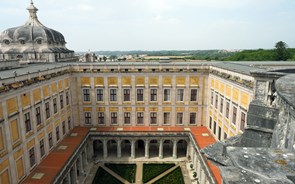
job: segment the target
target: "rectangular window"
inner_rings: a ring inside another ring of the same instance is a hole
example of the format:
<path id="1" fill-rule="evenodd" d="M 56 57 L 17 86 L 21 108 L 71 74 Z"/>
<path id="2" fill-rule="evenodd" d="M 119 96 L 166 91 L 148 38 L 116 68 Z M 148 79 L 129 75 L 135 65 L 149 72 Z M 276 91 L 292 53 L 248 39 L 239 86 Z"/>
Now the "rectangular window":
<path id="1" fill-rule="evenodd" d="M 150 92 L 150 101 L 157 101 L 157 89 L 151 89 Z"/>
<path id="2" fill-rule="evenodd" d="M 213 131 L 214 135 L 216 135 L 216 122 L 214 120 L 214 124 Z"/>
<path id="3" fill-rule="evenodd" d="M 157 124 L 157 113 L 155 112 L 151 112 L 150 115 L 150 124 Z"/>
<path id="4" fill-rule="evenodd" d="M 25 122 L 26 132 L 28 132 L 32 130 L 30 118 L 30 112 L 26 112 L 28 113 L 25 113 L 24 118 L 25 118 Z"/>
<path id="5" fill-rule="evenodd" d="M 130 101 L 130 89 L 125 89 L 123 90 L 124 96 L 124 101 Z"/>
<path id="6" fill-rule="evenodd" d="M 130 124 L 130 112 L 125 112 L 124 115 L 124 124 Z"/>
<path id="7" fill-rule="evenodd" d="M 221 128 L 222 127 L 218 126 L 218 140 L 221 140 Z"/>
<path id="8" fill-rule="evenodd" d="M 69 92 L 66 92 L 66 105 L 69 105 Z"/>
<path id="9" fill-rule="evenodd" d="M 178 112 L 177 115 L 177 124 L 179 125 L 183 124 L 183 113 L 182 112 Z"/>
<path id="10" fill-rule="evenodd" d="M 224 132 L 224 139 L 227 139 L 227 133 Z"/>
<path id="11" fill-rule="evenodd" d="M 36 110 L 36 122 L 37 126 L 41 124 L 42 123 L 41 116 L 41 109 L 42 108 L 38 107 L 34 110 Z"/>
<path id="12" fill-rule="evenodd" d="M 40 153 L 41 159 L 45 154 L 45 148 L 44 143 L 44 139 L 41 139 L 40 142 Z"/>
<path id="13" fill-rule="evenodd" d="M 241 116 L 240 129 L 242 131 L 244 131 L 246 122 L 246 114 L 243 112 L 241 112 Z"/>
<path id="14" fill-rule="evenodd" d="M 214 93 L 215 92 L 211 91 L 211 105 L 213 105 L 214 101 Z"/>
<path id="15" fill-rule="evenodd" d="M 117 89 L 110 89 L 110 101 L 117 101 Z"/>
<path id="16" fill-rule="evenodd" d="M 59 127 L 58 125 L 56 128 L 56 139 L 58 142 L 60 138 Z"/>
<path id="17" fill-rule="evenodd" d="M 64 106 L 64 102 L 63 95 L 60 95 L 60 107 L 62 110 Z"/>
<path id="18" fill-rule="evenodd" d="M 66 134 L 66 130 L 65 121 L 63 121 L 62 124 L 62 132 L 64 136 Z"/>
<path id="19" fill-rule="evenodd" d="M 197 89 L 191 89 L 191 94 L 190 101 L 197 101 Z"/>
<path id="20" fill-rule="evenodd" d="M 54 114 L 57 113 L 57 99 L 55 97 L 53 100 L 53 104 Z"/>
<path id="21" fill-rule="evenodd" d="M 118 123 L 117 120 L 117 112 L 111 112 L 111 124 L 116 125 Z"/>
<path id="22" fill-rule="evenodd" d="M 170 89 L 164 89 L 164 100 L 165 102 L 170 101 L 171 101 L 170 98 Z"/>
<path id="23" fill-rule="evenodd" d="M 216 93 L 215 98 L 215 107 L 217 110 L 218 106 L 218 95 Z"/>
<path id="24" fill-rule="evenodd" d="M 104 124 L 104 112 L 98 112 L 98 124 Z"/>
<path id="25" fill-rule="evenodd" d="M 191 112 L 190 115 L 190 124 L 196 124 L 196 112 Z"/>
<path id="26" fill-rule="evenodd" d="M 91 112 L 86 112 L 84 113 L 85 117 L 85 124 L 91 124 Z"/>
<path id="27" fill-rule="evenodd" d="M 229 118 L 229 114 L 230 104 L 229 102 L 226 102 L 226 118 Z"/>
<path id="28" fill-rule="evenodd" d="M 71 119 L 72 118 L 68 117 L 68 126 L 69 132 L 71 129 Z"/>
<path id="29" fill-rule="evenodd" d="M 170 123 L 170 112 L 164 112 L 164 125 L 169 125 Z"/>
<path id="30" fill-rule="evenodd" d="M 212 117 L 210 115 L 209 120 L 209 127 L 212 131 Z"/>
<path id="31" fill-rule="evenodd" d="M 222 97 L 220 100 L 220 113 L 223 113 L 223 105 L 224 99 Z"/>
<path id="32" fill-rule="evenodd" d="M 31 168 L 36 164 L 35 155 L 34 147 L 32 147 L 29 151 L 30 166 Z"/>
<path id="33" fill-rule="evenodd" d="M 51 131 L 48 135 L 49 149 L 53 147 L 53 140 L 52 133 Z"/>
<path id="34" fill-rule="evenodd" d="M 137 101 L 143 101 L 143 91 L 144 93 L 143 89 L 137 89 Z"/>
<path id="35" fill-rule="evenodd" d="M 236 124 L 237 112 L 237 108 L 235 107 L 233 107 L 233 111 L 232 122 L 234 124 Z"/>
<path id="36" fill-rule="evenodd" d="M 143 124 L 143 119 L 144 121 L 143 117 L 144 119 L 144 113 L 142 112 L 137 112 L 137 124 Z"/>
<path id="37" fill-rule="evenodd" d="M 90 100 L 90 89 L 83 89 L 83 98 L 84 102 L 89 102 Z"/>
<path id="38" fill-rule="evenodd" d="M 103 96 L 103 89 L 97 89 L 97 101 L 101 102 L 104 101 Z"/>
<path id="39" fill-rule="evenodd" d="M 50 113 L 49 102 L 46 102 L 45 105 L 45 107 L 46 119 L 50 118 Z"/>
<path id="40" fill-rule="evenodd" d="M 184 89 L 177 89 L 177 101 L 182 101 L 180 102 L 184 101 Z"/>

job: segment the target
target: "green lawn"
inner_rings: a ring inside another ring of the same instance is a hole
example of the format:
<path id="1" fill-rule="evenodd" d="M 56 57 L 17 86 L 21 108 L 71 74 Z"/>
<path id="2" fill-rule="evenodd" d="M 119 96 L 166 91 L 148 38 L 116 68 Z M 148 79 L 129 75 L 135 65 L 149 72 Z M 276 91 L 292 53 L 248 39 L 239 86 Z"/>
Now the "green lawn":
<path id="1" fill-rule="evenodd" d="M 102 168 L 100 166 L 97 170 L 95 177 L 92 183 L 93 184 L 124 184 L 115 178 L 110 174 Z"/>
<path id="2" fill-rule="evenodd" d="M 175 166 L 175 164 L 143 164 L 143 180 L 142 178 L 143 183 L 145 183 L 149 181 L 162 173 L 171 168 Z"/>
<path id="3" fill-rule="evenodd" d="M 107 167 L 119 175 L 123 178 L 130 182 L 130 183 L 135 181 L 136 171 L 136 164 L 105 164 L 106 168 Z"/>
<path id="4" fill-rule="evenodd" d="M 183 176 L 181 170 L 179 166 L 178 168 L 177 168 L 173 171 L 168 174 L 162 178 L 152 184 L 184 184 Z"/>

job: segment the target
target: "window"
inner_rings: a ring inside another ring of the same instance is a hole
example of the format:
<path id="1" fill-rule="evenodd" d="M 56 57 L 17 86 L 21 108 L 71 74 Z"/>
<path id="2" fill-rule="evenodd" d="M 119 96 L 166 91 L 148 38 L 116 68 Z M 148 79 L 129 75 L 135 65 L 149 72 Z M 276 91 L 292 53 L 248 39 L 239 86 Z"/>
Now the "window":
<path id="1" fill-rule="evenodd" d="M 57 126 L 56 129 L 56 140 L 59 141 L 60 137 L 59 130 L 59 126 Z"/>
<path id="2" fill-rule="evenodd" d="M 196 112 L 191 112 L 190 115 L 190 124 L 196 124 Z"/>
<path id="3" fill-rule="evenodd" d="M 35 165 L 36 161 L 35 158 L 35 154 L 34 147 L 32 147 L 29 151 L 30 166 L 31 168 Z"/>
<path id="4" fill-rule="evenodd" d="M 217 110 L 218 106 L 218 95 L 216 93 L 215 98 L 215 107 Z"/>
<path id="5" fill-rule="evenodd" d="M 216 135 L 216 122 L 214 120 L 214 124 L 213 131 L 214 135 Z"/>
<path id="6" fill-rule="evenodd" d="M 50 111 L 49 102 L 46 102 L 45 104 L 46 118 L 46 119 L 50 118 Z"/>
<path id="7" fill-rule="evenodd" d="M 84 101 L 85 102 L 89 102 L 90 100 L 90 89 L 83 89 L 83 95 L 84 99 L 83 97 Z"/>
<path id="8" fill-rule="evenodd" d="M 104 112 L 98 112 L 98 124 L 104 124 Z"/>
<path id="9" fill-rule="evenodd" d="M 85 124 L 91 124 L 91 112 L 86 112 L 84 113 L 85 117 Z"/>
<path id="10" fill-rule="evenodd" d="M 226 102 L 226 118 L 229 118 L 229 113 L 230 103 L 228 102 Z"/>
<path id="11" fill-rule="evenodd" d="M 227 135 L 224 131 L 224 139 L 227 139 Z"/>
<path id="12" fill-rule="evenodd" d="M 53 147 L 53 142 L 52 133 L 51 131 L 48 135 L 49 149 Z"/>
<path id="13" fill-rule="evenodd" d="M 118 123 L 117 120 L 117 112 L 111 112 L 111 124 L 117 124 Z"/>
<path id="14" fill-rule="evenodd" d="M 44 139 L 40 140 L 40 153 L 41 159 L 45 154 L 45 148 L 44 143 Z"/>
<path id="15" fill-rule="evenodd" d="M 137 124 L 143 124 L 143 120 L 144 114 L 143 112 L 137 112 Z"/>
<path id="16" fill-rule="evenodd" d="M 124 115 L 124 124 L 130 124 L 130 112 L 125 112 Z"/>
<path id="17" fill-rule="evenodd" d="M 246 114 L 243 112 L 241 112 L 241 116 L 240 129 L 242 131 L 244 131 L 246 119 Z"/>
<path id="18" fill-rule="evenodd" d="M 191 94 L 190 101 L 197 101 L 197 89 L 191 89 Z"/>
<path id="19" fill-rule="evenodd" d="M 28 132 L 32 130 L 30 118 L 30 112 L 26 112 L 28 113 L 25 113 L 24 118 L 25 116 L 25 122 L 26 132 Z"/>
<path id="20" fill-rule="evenodd" d="M 233 111 L 232 122 L 234 124 L 236 124 L 237 110 L 237 108 L 235 107 L 233 107 Z"/>
<path id="21" fill-rule="evenodd" d="M 178 113 L 177 114 L 177 124 L 179 125 L 183 124 L 183 114 L 184 113 L 180 112 Z"/>
<path id="22" fill-rule="evenodd" d="M 110 89 L 110 101 L 117 101 L 117 89 Z"/>
<path id="23" fill-rule="evenodd" d="M 170 89 L 164 89 L 164 100 L 165 102 L 170 101 Z"/>
<path id="24" fill-rule="evenodd" d="M 170 112 L 164 112 L 164 125 L 169 125 L 170 123 Z"/>
<path id="25" fill-rule="evenodd" d="M 123 90 L 124 96 L 124 101 L 130 101 L 130 89 L 125 89 Z"/>
<path id="26" fill-rule="evenodd" d="M 64 106 L 64 102 L 63 95 L 60 95 L 60 107 L 62 110 Z"/>
<path id="27" fill-rule="evenodd" d="M 218 140 L 221 140 L 221 128 L 222 127 L 218 126 Z"/>
<path id="28" fill-rule="evenodd" d="M 65 122 L 64 120 L 62 123 L 62 132 L 64 136 L 66 132 Z"/>
<path id="29" fill-rule="evenodd" d="M 223 113 L 223 105 L 224 99 L 222 97 L 220 100 L 220 113 Z"/>
<path id="30" fill-rule="evenodd" d="M 209 122 L 209 126 L 212 131 L 212 117 L 210 115 Z"/>
<path id="31" fill-rule="evenodd" d="M 66 105 L 69 105 L 69 92 L 66 92 Z"/>
<path id="32" fill-rule="evenodd" d="M 68 117 L 68 129 L 71 130 L 71 119 L 72 118 Z"/>
<path id="33" fill-rule="evenodd" d="M 53 104 L 54 114 L 57 113 L 57 99 L 55 97 L 53 100 Z"/>
<path id="34" fill-rule="evenodd" d="M 184 93 L 184 89 L 177 89 L 177 101 L 183 101 L 184 100 L 183 97 Z"/>
<path id="35" fill-rule="evenodd" d="M 103 89 L 97 89 L 97 101 L 101 101 L 99 102 L 104 101 L 103 96 Z"/>
<path id="36" fill-rule="evenodd" d="M 151 112 L 150 115 L 150 124 L 157 124 L 157 113 L 155 112 Z"/>
<path id="37" fill-rule="evenodd" d="M 150 101 L 157 101 L 157 89 L 151 89 L 150 92 Z"/>
<path id="38" fill-rule="evenodd" d="M 41 116 L 41 109 L 42 108 L 38 107 L 34 110 L 36 110 L 36 122 L 37 126 L 41 124 L 42 123 Z"/>
<path id="39" fill-rule="evenodd" d="M 143 89 L 137 89 L 137 101 L 143 101 Z"/>
<path id="40" fill-rule="evenodd" d="M 214 99 L 214 93 L 215 92 L 211 91 L 211 105 L 213 105 Z"/>

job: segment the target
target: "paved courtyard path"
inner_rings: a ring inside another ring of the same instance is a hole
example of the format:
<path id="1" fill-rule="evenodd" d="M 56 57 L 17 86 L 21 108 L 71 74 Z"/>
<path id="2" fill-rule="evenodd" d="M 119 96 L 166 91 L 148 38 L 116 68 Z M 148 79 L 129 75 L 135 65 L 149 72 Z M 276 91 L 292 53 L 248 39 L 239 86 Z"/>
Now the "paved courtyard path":
<path id="1" fill-rule="evenodd" d="M 143 169 L 143 162 L 136 162 L 136 184 L 142 184 Z"/>
<path id="2" fill-rule="evenodd" d="M 125 184 L 131 184 L 129 182 L 120 176 L 116 173 L 114 172 L 110 169 L 103 165 L 101 165 L 101 167 L 114 177 L 120 181 Z"/>

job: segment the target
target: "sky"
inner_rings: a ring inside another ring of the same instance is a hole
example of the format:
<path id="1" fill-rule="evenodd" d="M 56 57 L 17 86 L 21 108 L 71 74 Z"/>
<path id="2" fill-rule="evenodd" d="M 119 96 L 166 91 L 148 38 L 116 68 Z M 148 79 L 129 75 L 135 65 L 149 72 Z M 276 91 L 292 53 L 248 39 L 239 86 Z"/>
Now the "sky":
<path id="1" fill-rule="evenodd" d="M 228 49 L 255 49 L 260 48 L 269 49 L 274 47 L 275 43 L 281 40 L 287 43 L 289 47 L 295 47 L 295 0 L 41 0 L 34 0 L 34 5 L 39 9 L 38 14 L 39 20 L 46 26 L 61 32 L 65 36 L 68 48 L 77 51 L 120 50 L 124 51 L 133 50 L 195 50 Z M 0 0 L 0 32 L 8 28 L 23 25 L 28 18 L 28 13 L 26 9 L 31 0 Z"/>

